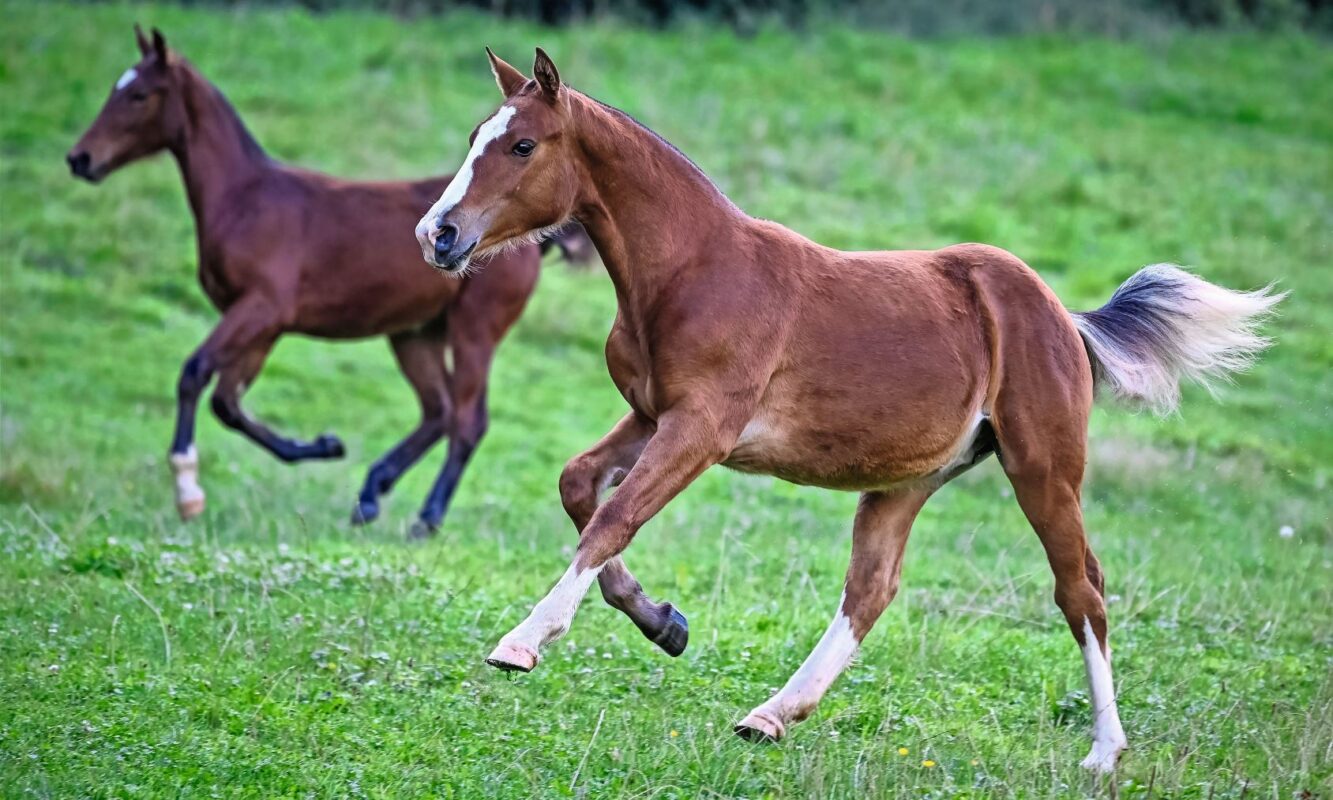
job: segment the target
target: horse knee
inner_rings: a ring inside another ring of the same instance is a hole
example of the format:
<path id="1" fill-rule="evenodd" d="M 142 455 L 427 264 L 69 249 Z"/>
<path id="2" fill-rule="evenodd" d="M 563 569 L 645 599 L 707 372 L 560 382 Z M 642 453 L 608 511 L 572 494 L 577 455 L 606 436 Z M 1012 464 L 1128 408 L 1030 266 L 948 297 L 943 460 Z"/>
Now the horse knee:
<path id="1" fill-rule="evenodd" d="M 1089 581 L 1100 596 L 1104 599 L 1105 595 L 1105 579 L 1098 560 L 1089 550 L 1085 557 L 1085 573 Z"/>
<path id="2" fill-rule="evenodd" d="M 197 397 L 205 388 L 211 377 L 211 368 L 205 355 L 201 354 L 195 354 L 185 361 L 177 385 L 178 395 L 182 397 Z"/>
<path id="3" fill-rule="evenodd" d="M 460 440 L 475 448 L 488 431 L 489 418 L 485 410 L 478 410 L 469 417 L 459 422 L 456 433 Z"/>
<path id="4" fill-rule="evenodd" d="M 242 413 L 234 399 L 223 395 L 219 392 L 215 392 L 211 399 L 211 409 L 222 424 L 231 429 L 238 429 L 242 421 Z"/>
<path id="5" fill-rule="evenodd" d="M 589 519 L 597 506 L 597 492 L 596 479 L 598 470 L 596 464 L 585 455 L 578 455 L 571 459 L 563 469 L 559 481 L 559 490 L 562 504 L 569 516 L 576 521 Z"/>

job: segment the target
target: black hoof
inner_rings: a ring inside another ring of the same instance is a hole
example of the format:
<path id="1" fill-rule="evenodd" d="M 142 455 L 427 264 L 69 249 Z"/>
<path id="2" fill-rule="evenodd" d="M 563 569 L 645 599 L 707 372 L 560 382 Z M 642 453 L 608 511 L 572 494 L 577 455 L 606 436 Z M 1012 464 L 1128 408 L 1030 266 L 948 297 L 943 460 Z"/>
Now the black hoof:
<path id="1" fill-rule="evenodd" d="M 438 532 L 438 525 L 434 525 L 427 521 L 419 518 L 413 522 L 408 533 L 409 540 L 423 540 L 431 538 Z"/>
<path id="2" fill-rule="evenodd" d="M 344 457 L 346 453 L 344 445 L 337 436 L 330 434 L 322 434 L 314 442 L 315 447 L 320 454 L 322 458 L 332 459 Z"/>
<path id="3" fill-rule="evenodd" d="M 677 657 L 685 651 L 688 643 L 688 624 L 686 618 L 675 607 L 668 603 L 666 607 L 667 615 L 666 623 L 662 630 L 651 640 L 670 656 Z"/>
<path id="4" fill-rule="evenodd" d="M 356 525 L 363 525 L 374 521 L 379 516 L 380 510 L 376 501 L 360 500 L 354 508 L 351 514 L 351 524 Z"/>

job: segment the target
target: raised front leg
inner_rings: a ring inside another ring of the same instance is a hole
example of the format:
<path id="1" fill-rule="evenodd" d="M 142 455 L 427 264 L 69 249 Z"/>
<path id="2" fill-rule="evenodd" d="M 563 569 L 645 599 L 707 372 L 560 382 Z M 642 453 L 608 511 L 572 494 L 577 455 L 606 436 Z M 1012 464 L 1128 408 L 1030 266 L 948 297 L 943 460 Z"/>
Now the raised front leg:
<path id="1" fill-rule="evenodd" d="M 560 479 L 560 492 L 563 506 L 580 534 L 586 529 L 605 493 L 622 482 L 638 460 L 656 428 L 651 421 L 632 413 L 625 416 L 599 443 L 567 462 Z M 648 639 L 674 657 L 683 653 L 688 643 L 688 624 L 685 617 L 670 603 L 656 603 L 647 597 L 639 583 L 625 565 L 621 557 L 617 556 L 610 559 L 597 577 L 605 601 L 628 616 Z"/>
<path id="2" fill-rule="evenodd" d="M 594 512 L 583 532 L 573 562 L 559 582 L 534 608 L 527 618 L 503 638 L 486 662 L 505 670 L 531 671 L 538 663 L 540 648 L 566 633 L 580 602 L 591 584 L 624 550 L 640 527 L 708 467 L 724 459 L 733 442 L 711 425 L 712 415 L 689 409 L 673 409 L 658 419 L 657 428 L 618 490 Z"/>
<path id="3" fill-rule="evenodd" d="M 813 651 L 779 692 L 749 713 L 735 728 L 736 733 L 747 739 L 775 741 L 783 737 L 788 724 L 800 721 L 810 714 L 836 678 L 847 667 L 865 636 L 897 592 L 903 554 L 913 520 L 929 495 L 924 489 L 862 495 L 854 526 L 851 561 L 837 615 Z"/>
<path id="4" fill-rule="evenodd" d="M 221 370 L 212 399 L 212 408 L 216 417 L 227 427 L 242 434 L 284 462 L 291 463 L 307 460 L 341 458 L 345 453 L 344 445 L 335 435 L 323 434 L 310 441 L 302 441 L 283 436 L 248 415 L 241 404 L 242 394 L 252 386 L 276 338 L 254 342 L 250 347 L 235 355 Z"/>

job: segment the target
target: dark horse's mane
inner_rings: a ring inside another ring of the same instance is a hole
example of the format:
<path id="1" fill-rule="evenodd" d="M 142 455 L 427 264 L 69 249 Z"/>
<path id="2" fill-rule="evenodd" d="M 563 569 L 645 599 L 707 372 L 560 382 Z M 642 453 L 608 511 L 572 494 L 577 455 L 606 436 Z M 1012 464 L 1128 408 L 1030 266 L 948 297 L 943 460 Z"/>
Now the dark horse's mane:
<path id="1" fill-rule="evenodd" d="M 222 91 L 202 74 L 192 63 L 182 58 L 180 63 L 189 79 L 186 95 L 186 104 L 191 124 L 196 126 L 201 125 L 199 104 L 202 100 L 221 112 L 222 121 L 231 128 L 235 138 L 240 144 L 245 155 L 254 159 L 264 161 L 272 160 L 258 141 L 249 130 L 239 114 Z M 197 92 L 202 92 L 207 100 L 198 96 Z"/>

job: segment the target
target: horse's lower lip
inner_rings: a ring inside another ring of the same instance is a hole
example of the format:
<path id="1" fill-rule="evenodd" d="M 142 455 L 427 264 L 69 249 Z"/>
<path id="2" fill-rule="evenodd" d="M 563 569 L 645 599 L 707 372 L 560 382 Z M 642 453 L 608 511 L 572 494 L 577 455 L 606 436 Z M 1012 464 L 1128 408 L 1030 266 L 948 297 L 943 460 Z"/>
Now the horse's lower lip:
<path id="1" fill-rule="evenodd" d="M 450 272 L 458 271 L 461 265 L 466 262 L 476 248 L 476 241 L 463 252 L 445 264 L 436 263 L 437 268 Z"/>

